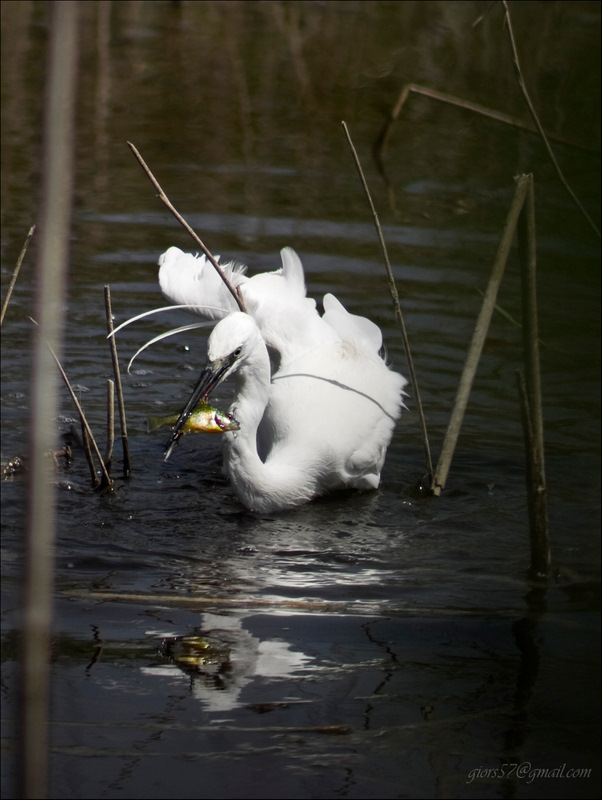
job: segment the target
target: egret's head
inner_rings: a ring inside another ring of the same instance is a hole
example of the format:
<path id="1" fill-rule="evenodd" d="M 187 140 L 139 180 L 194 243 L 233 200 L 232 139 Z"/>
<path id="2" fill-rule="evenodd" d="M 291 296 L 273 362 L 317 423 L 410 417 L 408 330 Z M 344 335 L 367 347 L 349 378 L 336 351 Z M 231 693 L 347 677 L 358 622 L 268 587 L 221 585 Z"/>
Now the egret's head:
<path id="1" fill-rule="evenodd" d="M 220 377 L 219 382 L 244 364 L 256 350 L 258 342 L 263 342 L 258 326 L 252 317 L 245 313 L 239 312 L 233 312 L 223 319 L 215 326 L 208 340 L 208 366 L 213 366 L 217 369 L 219 365 L 224 365 L 226 372 Z"/>
<path id="2" fill-rule="evenodd" d="M 256 323 L 249 315 L 241 312 L 234 312 L 218 322 L 210 336 L 208 343 L 208 361 L 187 403 L 173 428 L 165 450 L 165 460 L 169 457 L 176 443 L 182 434 L 182 429 L 199 403 L 205 400 L 217 385 L 238 369 L 244 366 L 257 351 L 258 345 L 265 351 L 265 346 Z"/>

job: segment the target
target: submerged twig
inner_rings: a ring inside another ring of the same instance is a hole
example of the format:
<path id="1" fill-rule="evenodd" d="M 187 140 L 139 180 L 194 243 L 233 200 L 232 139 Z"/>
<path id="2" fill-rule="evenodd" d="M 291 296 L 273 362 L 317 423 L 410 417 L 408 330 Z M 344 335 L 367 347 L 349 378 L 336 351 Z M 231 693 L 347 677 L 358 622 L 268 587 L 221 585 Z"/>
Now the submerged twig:
<path id="1" fill-rule="evenodd" d="M 86 418 L 82 408 L 63 368 L 54 350 L 46 339 L 46 344 L 57 366 L 65 384 L 70 394 L 89 439 L 101 468 L 104 480 L 104 485 L 111 488 L 113 483 L 107 471 L 98 446 Z M 33 323 L 37 326 L 37 322 L 30 318 Z"/>
<path id="2" fill-rule="evenodd" d="M 383 254 L 385 263 L 389 287 L 393 302 L 397 321 L 401 331 L 404 348 L 408 364 L 418 410 L 421 426 L 425 451 L 426 465 L 430 478 L 433 473 L 432 461 L 425 418 L 415 371 L 405 324 L 401 310 L 398 293 L 388 255 L 386 245 L 376 210 L 356 151 L 346 124 L 343 120 L 342 125 L 361 181 L 371 209 L 375 226 Z"/>
<path id="3" fill-rule="evenodd" d="M 0 326 L 2 325 L 9 302 L 24 258 L 30 242 L 36 229 L 34 224 L 29 230 L 16 263 L 16 265 L 8 288 L 6 297 L 0 313 Z"/>
<path id="4" fill-rule="evenodd" d="M 217 261 L 196 233 L 188 223 L 179 213 L 173 205 L 165 193 L 157 180 L 133 143 L 127 141 L 128 145 L 158 193 L 159 198 L 189 234 L 200 248 L 216 270 L 225 284 L 228 290 L 234 298 L 241 312 L 246 311 L 243 299 L 230 282 Z"/>
<path id="5" fill-rule="evenodd" d="M 509 212 L 493 266 L 491 274 L 467 356 L 441 452 L 431 487 L 433 494 L 439 496 L 444 488 L 463 420 L 480 357 L 496 302 L 497 294 L 504 271 L 520 213 L 526 198 L 531 176 L 518 176 L 514 198 Z"/>
<path id="6" fill-rule="evenodd" d="M 562 184 L 570 196 L 577 207 L 581 212 L 599 238 L 602 236 L 600 230 L 596 225 L 566 180 L 560 167 L 529 95 L 521 70 L 520 63 L 513 32 L 511 18 L 507 0 L 503 0 L 508 34 L 512 50 L 514 66 L 520 88 L 534 123 L 544 143 L 546 149 L 558 176 Z"/>
<path id="7" fill-rule="evenodd" d="M 110 343 L 110 347 L 116 388 L 120 422 L 122 446 L 123 458 L 123 471 L 124 477 L 129 477 L 131 470 L 128 435 L 122 384 L 115 338 L 113 334 L 114 330 L 111 304 L 110 285 L 105 285 L 105 303 L 108 337 Z"/>

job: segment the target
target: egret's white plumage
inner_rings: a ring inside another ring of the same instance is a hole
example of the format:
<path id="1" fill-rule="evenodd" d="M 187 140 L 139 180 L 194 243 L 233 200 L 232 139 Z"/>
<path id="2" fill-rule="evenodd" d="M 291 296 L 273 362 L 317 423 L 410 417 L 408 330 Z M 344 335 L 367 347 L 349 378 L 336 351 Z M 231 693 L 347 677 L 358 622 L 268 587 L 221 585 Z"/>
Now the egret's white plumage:
<path id="1" fill-rule="evenodd" d="M 379 328 L 367 319 L 349 314 L 331 294 L 324 298 L 325 316 L 320 318 L 314 300 L 307 297 L 302 263 L 294 250 L 288 247 L 281 250 L 282 268 L 248 277 L 245 266 L 234 262 L 222 264 L 222 268 L 234 288 L 239 291 L 247 311 L 255 320 L 268 347 L 279 355 L 280 359 L 285 361 L 300 354 L 310 348 L 324 344 L 349 330 L 351 321 L 355 336 L 362 327 L 365 335 L 371 330 L 375 352 L 381 348 L 382 340 Z M 218 320 L 239 309 L 236 302 L 213 266 L 203 255 L 195 256 L 171 246 L 159 259 L 159 283 L 162 291 L 172 303 L 188 306 L 190 310 L 211 320 Z"/>
<path id="2" fill-rule="evenodd" d="M 175 254 L 172 247 L 161 259 L 160 284 L 165 294 L 176 303 L 187 302 L 206 317 L 208 307 L 222 309 L 210 313 L 221 317 L 208 341 L 208 363 L 165 448 L 167 458 L 180 435 L 180 429 L 198 402 L 229 374 L 235 378 L 236 398 L 231 410 L 240 425 L 239 431 L 224 434 L 225 466 L 238 499 L 251 510 L 267 512 L 296 507 L 332 490 L 345 488 L 372 489 L 378 487 L 385 454 L 402 407 L 404 377 L 389 369 L 379 354 L 382 343 L 380 328 L 367 319 L 350 314 L 332 294 L 324 297 L 324 315 L 319 315 L 314 301 L 306 298 L 302 264 L 290 247 L 282 251 L 283 269 L 249 278 L 239 269 L 231 273 L 242 294 L 248 313 L 237 312 L 229 293 L 214 282 L 210 264 L 203 259 Z M 279 367 L 273 376 L 267 346 L 279 354 Z M 185 266 L 181 286 L 173 270 L 176 261 Z"/>

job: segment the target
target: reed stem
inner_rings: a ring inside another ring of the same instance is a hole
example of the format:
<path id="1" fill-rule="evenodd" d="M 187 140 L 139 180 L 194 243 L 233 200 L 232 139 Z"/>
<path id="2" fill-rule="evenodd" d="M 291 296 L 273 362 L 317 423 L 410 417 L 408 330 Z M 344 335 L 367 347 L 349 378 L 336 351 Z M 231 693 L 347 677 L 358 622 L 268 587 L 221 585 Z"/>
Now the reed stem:
<path id="1" fill-rule="evenodd" d="M 29 230 L 16 263 L 15 267 L 0 314 L 0 327 L 2 325 L 6 312 L 20 269 L 32 237 L 35 231 L 35 224 Z"/>
<path id="2" fill-rule="evenodd" d="M 410 373 L 410 377 L 418 410 L 424 445 L 426 466 L 430 480 L 433 474 L 433 469 L 425 417 L 408 337 L 407 332 L 400 305 L 398 292 L 392 270 L 384 237 L 377 213 L 355 148 L 346 124 L 343 120 L 342 125 L 363 187 L 370 207 L 385 263 L 389 288 L 394 306 L 395 316 L 401 331 L 402 339 Z"/>
<path id="3" fill-rule="evenodd" d="M 113 380 L 107 379 L 107 443 L 105 452 L 104 461 L 106 472 L 110 475 L 111 469 L 114 441 L 114 427 L 115 417 L 114 412 L 115 390 L 115 384 Z"/>
<path id="4" fill-rule="evenodd" d="M 435 496 L 439 496 L 444 488 L 459 435 L 468 400 L 493 312 L 495 308 L 498 291 L 505 268 L 520 214 L 527 195 L 531 177 L 523 175 L 516 178 L 516 191 L 507 218 L 479 315 L 477 321 L 460 381 L 438 464 L 432 481 L 431 490 Z"/>
<path id="5" fill-rule="evenodd" d="M 22 701 L 19 746 L 19 797 L 29 800 L 48 796 L 48 777 L 49 669 L 54 587 L 54 546 L 56 522 L 55 491 L 51 461 L 46 454 L 55 449 L 58 397 L 53 360 L 45 344 L 58 351 L 62 342 L 63 313 L 69 255 L 69 235 L 71 220 L 73 184 L 74 136 L 78 40 L 78 4 L 64 0 L 49 4 L 50 18 L 44 112 L 40 232 L 36 269 L 36 315 L 40 321 L 39 334 L 35 337 L 31 389 L 30 459 L 26 555 L 24 576 L 22 669 L 21 676 Z"/>
<path id="6" fill-rule="evenodd" d="M 84 422 L 80 417 L 81 432 L 82 436 L 82 445 L 90 473 L 91 479 L 91 485 L 93 489 L 99 488 L 100 482 L 94 464 L 90 442 L 90 440 Z"/>
<path id="7" fill-rule="evenodd" d="M 189 234 L 200 248 L 216 270 L 225 284 L 228 290 L 234 298 L 241 312 L 246 312 L 243 299 L 239 292 L 234 288 L 228 279 L 217 261 L 193 229 L 172 204 L 159 183 L 137 149 L 134 144 L 128 141 L 127 143 L 134 155 L 145 172 L 158 193 L 159 198 Z"/>
<path id="8" fill-rule="evenodd" d="M 536 260 L 534 194 L 533 182 L 531 178 L 524 206 L 519 217 L 518 228 L 519 255 L 521 266 L 523 359 L 525 364 L 526 377 L 524 392 L 521 383 L 521 405 L 526 407 L 523 411 L 523 425 L 525 432 L 527 487 L 529 510 L 531 553 L 531 573 L 534 578 L 547 578 L 551 559 L 550 551 L 547 512 L 541 379 L 539 356 L 538 321 L 536 282 Z"/>
<path id="9" fill-rule="evenodd" d="M 73 401 L 85 431 L 89 439 L 102 471 L 105 485 L 112 486 L 112 482 L 108 474 L 96 440 L 88 423 L 83 410 L 64 370 L 55 352 L 48 341 L 45 342 L 50 352 L 69 392 Z M 37 327 L 37 322 L 32 319 L 32 321 Z"/>
<path id="10" fill-rule="evenodd" d="M 530 97 L 523 77 L 513 31 L 512 22 L 507 0 L 503 0 L 503 6 L 505 10 L 506 25 L 513 56 L 513 61 L 519 85 L 530 114 L 539 133 L 560 181 L 567 192 L 598 238 L 601 238 L 601 232 L 592 219 L 566 180 L 550 144 Z"/>
<path id="11" fill-rule="evenodd" d="M 105 305 L 108 337 L 110 344 L 110 349 L 113 367 L 117 397 L 120 423 L 123 459 L 123 473 L 124 477 L 129 477 L 131 473 L 131 466 L 124 399 L 120 370 L 115 338 L 113 334 L 114 329 L 113 322 L 110 287 L 109 285 L 105 285 L 104 291 L 105 295 Z"/>

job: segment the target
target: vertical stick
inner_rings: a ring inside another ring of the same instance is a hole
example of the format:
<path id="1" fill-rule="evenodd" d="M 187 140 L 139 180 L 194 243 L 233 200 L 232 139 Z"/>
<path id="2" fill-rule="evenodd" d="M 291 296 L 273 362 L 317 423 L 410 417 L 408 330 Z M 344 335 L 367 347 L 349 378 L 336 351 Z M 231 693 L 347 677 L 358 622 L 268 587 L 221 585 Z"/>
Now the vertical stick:
<path id="1" fill-rule="evenodd" d="M 113 380 L 107 379 L 107 444 L 104 458 L 104 462 L 107 474 L 110 475 L 114 442 L 114 408 L 115 384 Z"/>
<path id="2" fill-rule="evenodd" d="M 90 471 L 92 488 L 96 488 L 99 486 L 100 482 L 95 469 L 94 464 L 90 442 L 90 439 L 83 419 L 80 419 L 82 436 L 82 444 L 88 465 Z"/>
<path id="3" fill-rule="evenodd" d="M 431 488 L 434 495 L 439 496 L 444 488 L 470 394 L 482 350 L 496 302 L 497 295 L 518 221 L 519 215 L 527 194 L 530 176 L 523 176 L 516 177 L 517 184 L 513 201 L 509 211 L 490 277 L 467 356 L 449 423 Z"/>
<path id="4" fill-rule="evenodd" d="M 30 463 L 23 629 L 22 698 L 23 703 L 20 748 L 20 798 L 43 798 L 47 796 L 48 756 L 49 663 L 54 581 L 53 570 L 53 553 L 56 513 L 50 460 L 44 455 L 55 448 L 55 419 L 58 407 L 58 391 L 53 357 L 46 346 L 45 340 L 58 352 L 62 338 L 62 317 L 69 252 L 69 235 L 72 203 L 74 110 L 76 81 L 78 4 L 61 0 L 48 5 L 51 17 L 45 106 L 42 178 L 42 200 L 37 275 L 36 315 L 39 320 L 39 333 L 35 336 L 31 394 Z"/>
<path id="5" fill-rule="evenodd" d="M 536 259 L 534 197 L 533 181 L 530 175 L 526 200 L 520 215 L 518 227 L 519 254 L 521 265 L 523 353 L 526 375 L 525 387 L 526 403 L 530 435 L 526 442 L 527 466 L 527 492 L 528 496 L 531 546 L 531 571 L 534 577 L 547 577 L 550 561 L 550 551 L 547 514 L 541 382 L 539 358 L 538 325 L 536 286 Z"/>
<path id="6" fill-rule="evenodd" d="M 112 334 L 114 329 L 113 322 L 111 301 L 110 286 L 106 284 L 105 289 L 105 302 L 107 326 L 107 331 L 109 335 L 110 348 L 112 360 L 117 395 L 120 423 L 123 457 L 123 471 L 124 477 L 129 477 L 131 470 L 126 418 L 122 385 L 115 338 Z"/>

